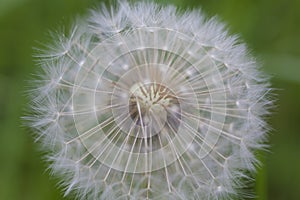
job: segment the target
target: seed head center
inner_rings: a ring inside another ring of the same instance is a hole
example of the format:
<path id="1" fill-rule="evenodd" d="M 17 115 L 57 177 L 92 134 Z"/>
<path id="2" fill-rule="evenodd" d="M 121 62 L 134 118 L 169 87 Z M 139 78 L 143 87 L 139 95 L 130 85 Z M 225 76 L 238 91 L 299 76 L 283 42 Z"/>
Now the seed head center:
<path id="1" fill-rule="evenodd" d="M 160 84 L 156 83 L 142 84 L 144 83 L 137 83 L 132 86 L 130 90 L 131 94 L 129 105 L 129 109 L 131 117 L 138 124 L 148 125 L 153 120 L 151 119 L 160 118 L 160 120 L 162 116 L 166 116 L 167 114 L 166 108 L 169 107 L 176 98 L 168 88 Z"/>

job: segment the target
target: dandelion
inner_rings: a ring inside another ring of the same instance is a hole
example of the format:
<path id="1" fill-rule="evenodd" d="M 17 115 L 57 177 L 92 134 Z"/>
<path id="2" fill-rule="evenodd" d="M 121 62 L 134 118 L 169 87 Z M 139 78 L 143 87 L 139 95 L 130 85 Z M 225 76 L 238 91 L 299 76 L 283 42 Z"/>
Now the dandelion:
<path id="1" fill-rule="evenodd" d="M 227 199 L 243 196 L 241 188 L 245 187 L 258 162 L 254 155 L 255 151 L 265 147 L 266 124 L 263 118 L 268 112 L 268 108 L 271 103 L 267 97 L 270 89 L 266 77 L 259 71 L 255 60 L 248 55 L 245 45 L 239 43 L 237 37 L 228 35 L 225 27 L 214 18 L 207 20 L 200 11 L 195 10 L 179 13 L 174 6 L 160 6 L 154 3 L 142 2 L 131 4 L 121 1 L 114 7 L 102 7 L 98 10 L 92 10 L 87 20 L 77 21 L 68 36 L 58 34 L 55 45 L 51 46 L 40 55 L 42 72 L 32 91 L 31 115 L 27 117 L 36 133 L 36 137 L 45 151 L 53 174 L 61 179 L 60 185 L 64 188 L 65 195 L 74 195 L 78 199 Z"/>

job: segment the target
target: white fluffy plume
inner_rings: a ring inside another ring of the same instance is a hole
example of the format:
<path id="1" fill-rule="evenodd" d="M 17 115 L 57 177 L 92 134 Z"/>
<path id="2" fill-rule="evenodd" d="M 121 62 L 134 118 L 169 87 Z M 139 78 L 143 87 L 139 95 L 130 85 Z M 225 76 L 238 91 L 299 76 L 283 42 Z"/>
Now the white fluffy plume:
<path id="1" fill-rule="evenodd" d="M 267 114 L 271 102 L 268 98 L 269 89 L 268 80 L 259 71 L 255 60 L 248 55 L 245 45 L 238 43 L 236 36 L 229 36 L 223 25 L 215 19 L 207 20 L 198 9 L 179 14 L 173 6 L 162 7 L 153 3 L 142 2 L 131 4 L 121 1 L 114 7 L 102 7 L 97 10 L 92 10 L 89 18 L 76 23 L 68 36 L 58 34 L 54 44 L 40 55 L 43 72 L 31 91 L 32 97 L 32 114 L 27 118 L 47 156 L 53 174 L 61 178 L 61 183 L 66 195 L 73 194 L 79 199 L 103 199 L 107 200 L 126 199 L 228 199 L 241 195 L 240 188 L 244 187 L 249 172 L 254 172 L 257 162 L 254 152 L 265 147 L 264 142 L 267 129 L 263 117 Z"/>

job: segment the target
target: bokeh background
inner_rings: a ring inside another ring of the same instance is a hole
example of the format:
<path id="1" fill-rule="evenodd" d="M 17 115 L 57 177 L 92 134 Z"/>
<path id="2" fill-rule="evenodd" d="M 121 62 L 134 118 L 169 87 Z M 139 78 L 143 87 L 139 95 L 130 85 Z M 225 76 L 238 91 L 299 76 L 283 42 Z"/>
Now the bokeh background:
<path id="1" fill-rule="evenodd" d="M 300 194 L 300 0 L 294 0 L 168 0 L 159 2 L 174 4 L 181 8 L 200 8 L 210 16 L 218 15 L 221 20 L 227 22 L 230 32 L 239 34 L 248 45 L 252 52 L 263 65 L 263 70 L 272 75 L 271 81 L 275 91 L 277 100 L 274 112 L 268 119 L 272 129 L 270 133 L 270 152 L 261 154 L 260 158 L 264 164 L 258 171 L 255 189 L 260 200 L 300 200 Z M 38 70 L 33 58 L 34 51 L 33 47 L 38 46 L 45 41 L 49 41 L 46 32 L 64 27 L 68 28 L 72 19 L 79 15 L 85 15 L 87 9 L 99 5 L 99 0 L 0 0 L 0 200 L 56 200 L 63 199 L 63 195 L 56 187 L 58 180 L 51 178 L 46 170 L 47 166 L 41 158 L 42 153 L 38 151 L 38 146 L 33 140 L 28 129 L 22 127 L 21 117 L 28 102 L 24 94 L 30 76 Z"/>

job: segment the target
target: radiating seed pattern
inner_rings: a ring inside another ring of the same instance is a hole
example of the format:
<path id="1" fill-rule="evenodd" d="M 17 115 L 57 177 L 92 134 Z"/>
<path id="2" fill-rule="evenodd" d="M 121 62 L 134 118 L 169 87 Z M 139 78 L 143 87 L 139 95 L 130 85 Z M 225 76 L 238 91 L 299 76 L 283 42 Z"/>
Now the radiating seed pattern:
<path id="1" fill-rule="evenodd" d="M 79 199 L 229 199 L 241 195 L 240 188 L 245 187 L 242 179 L 247 179 L 247 172 L 254 172 L 257 161 L 253 151 L 263 148 L 266 130 L 266 125 L 262 117 L 267 114 L 270 102 L 266 97 L 270 90 L 266 79 L 257 69 L 257 63 L 248 55 L 244 45 L 238 43 L 236 36 L 229 36 L 223 26 L 215 19 L 208 20 L 197 10 L 179 14 L 173 6 L 162 7 L 152 3 L 141 3 L 129 4 L 125 2 L 118 4 L 116 8 L 103 8 L 91 12 L 89 20 L 76 23 L 69 36 L 59 36 L 55 45 L 51 46 L 40 56 L 43 72 L 34 87 L 31 107 L 34 113 L 28 118 L 48 156 L 53 174 L 61 178 L 66 195 L 73 193 Z"/>

